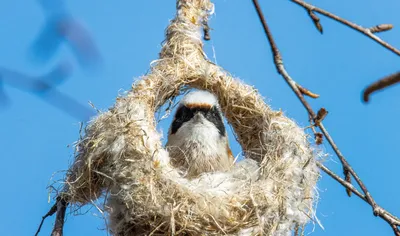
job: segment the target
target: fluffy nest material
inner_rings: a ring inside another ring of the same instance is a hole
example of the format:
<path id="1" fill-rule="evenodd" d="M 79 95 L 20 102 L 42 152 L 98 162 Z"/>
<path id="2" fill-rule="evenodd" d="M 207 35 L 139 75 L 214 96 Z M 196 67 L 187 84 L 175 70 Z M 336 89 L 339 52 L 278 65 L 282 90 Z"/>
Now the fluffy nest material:
<path id="1" fill-rule="evenodd" d="M 64 195 L 70 203 L 81 205 L 89 203 L 102 196 L 106 196 L 107 202 L 105 207 L 109 215 L 108 228 L 113 235 L 273 235 L 289 235 L 294 228 L 304 225 L 314 217 L 315 187 L 319 175 L 313 153 L 303 129 L 281 113 L 272 110 L 254 88 L 233 78 L 218 66 L 208 61 L 202 51 L 201 28 L 214 6 L 207 0 L 178 1 L 176 16 L 167 29 L 166 34 L 167 38 L 160 54 L 160 59 L 153 63 L 149 73 L 134 83 L 131 90 L 126 94 L 118 98 L 114 107 L 100 114 L 86 127 L 85 135 L 79 143 L 77 156 L 66 177 Z M 188 180 L 170 165 L 170 159 L 167 151 L 163 148 L 160 135 L 156 129 L 155 112 L 164 104 L 188 88 L 208 90 L 216 95 L 226 119 L 233 128 L 246 159 L 242 162 L 237 163 L 232 171 L 221 173 L 207 173 L 195 179 Z"/>

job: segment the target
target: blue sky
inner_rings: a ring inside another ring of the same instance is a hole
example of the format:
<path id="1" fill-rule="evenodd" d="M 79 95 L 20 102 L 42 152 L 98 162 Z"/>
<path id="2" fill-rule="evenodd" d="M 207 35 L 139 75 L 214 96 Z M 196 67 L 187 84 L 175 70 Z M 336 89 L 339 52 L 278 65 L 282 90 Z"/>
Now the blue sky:
<path id="1" fill-rule="evenodd" d="M 399 189 L 397 185 L 400 150 L 398 148 L 400 86 L 395 86 L 383 92 L 372 95 L 370 105 L 361 103 L 361 91 L 366 85 L 379 78 L 398 70 L 399 58 L 364 36 L 321 16 L 324 34 L 320 35 L 303 9 L 288 1 L 260 1 L 288 69 L 294 79 L 304 86 L 321 95 L 320 99 L 309 101 L 316 110 L 323 106 L 330 112 L 324 123 L 344 154 L 363 180 L 378 203 L 395 214 L 400 215 Z M 31 46 L 45 23 L 45 14 L 37 1 L 33 0 L 0 1 L 0 67 L 34 75 L 45 74 L 61 61 L 66 60 L 71 62 L 74 69 L 70 78 L 56 88 L 85 105 L 89 100 L 98 108 L 104 110 L 113 104 L 118 93 L 129 88 L 133 79 L 146 73 L 152 60 L 157 59 L 166 26 L 175 13 L 175 0 L 119 1 L 69 1 L 66 5 L 71 15 L 85 26 L 95 40 L 103 59 L 101 67 L 96 71 L 86 70 L 78 65 L 76 58 L 68 47 L 62 46 L 53 58 L 47 63 L 39 63 L 28 56 Z M 5 89 L 12 104 L 6 109 L 0 110 L 2 163 L 0 167 L 2 213 L 0 217 L 0 235 L 33 235 L 42 216 L 49 208 L 47 186 L 53 173 L 67 169 L 73 158 L 73 150 L 69 146 L 79 138 L 79 120 L 50 105 L 36 95 L 10 87 L 6 84 Z M 212 48 L 214 46 L 217 63 L 247 83 L 254 85 L 274 109 L 280 109 L 303 126 L 308 126 L 307 113 L 284 81 L 276 72 L 269 47 L 250 0 L 216 0 L 216 13 L 211 22 L 211 41 L 206 43 L 206 49 L 210 58 L 214 60 Z M 392 230 L 385 222 L 373 216 L 370 207 L 356 197 L 348 198 L 343 188 L 324 174 L 319 183 L 320 197 L 317 214 L 325 229 L 316 226 L 313 235 L 392 235 Z M 380 1 L 376 0 L 330 1 L 309 1 L 364 26 L 372 26 L 382 23 L 393 23 L 395 28 L 389 32 L 381 33 L 382 38 L 400 48 L 400 18 L 398 14 L 400 3 L 395 0 Z M 105 235 L 104 222 L 94 209 L 87 214 L 78 216 L 68 215 L 64 235 Z M 342 169 L 330 148 L 325 149 L 331 155 L 326 164 L 340 174 Z M 54 217 L 45 222 L 41 235 L 50 235 Z M 233 143 L 233 151 L 239 154 L 240 148 Z M 164 123 L 160 126 L 166 132 L 168 124 Z M 63 172 L 56 174 L 58 179 L 63 177 Z"/>

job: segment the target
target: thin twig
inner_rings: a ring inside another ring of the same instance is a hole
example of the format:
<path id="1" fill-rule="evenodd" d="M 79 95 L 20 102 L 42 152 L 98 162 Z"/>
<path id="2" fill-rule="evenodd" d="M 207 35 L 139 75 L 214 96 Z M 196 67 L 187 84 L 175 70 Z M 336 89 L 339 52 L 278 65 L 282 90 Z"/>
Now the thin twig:
<path id="1" fill-rule="evenodd" d="M 363 98 L 364 102 L 368 102 L 369 101 L 369 97 L 372 93 L 376 91 L 381 90 L 392 85 L 400 82 L 400 72 L 397 72 L 397 73 L 390 75 L 380 80 L 375 82 L 367 87 L 364 91 L 363 94 Z"/>
<path id="2" fill-rule="evenodd" d="M 38 228 L 36 234 L 35 232 L 35 236 L 38 236 L 39 233 L 46 218 L 53 215 L 55 212 L 56 214 L 57 208 L 57 202 L 56 202 L 47 213 L 43 216 L 40 224 Z"/>
<path id="3" fill-rule="evenodd" d="M 309 11 L 313 12 L 317 12 L 340 23 L 349 27 L 363 34 L 372 39 L 384 47 L 391 51 L 400 56 L 400 50 L 397 49 L 379 37 L 374 34 L 373 29 L 371 32 L 371 29 L 363 27 L 347 20 L 340 17 L 325 10 L 316 7 L 312 5 L 301 0 L 293 0 L 291 1 L 305 8 L 309 13 Z M 389 30 L 389 27 L 385 26 L 381 28 L 384 28 L 385 30 Z M 384 31 L 382 30 L 380 31 L 376 31 L 374 32 L 379 32 Z"/>
<path id="4" fill-rule="evenodd" d="M 359 197 L 363 200 L 367 202 L 365 195 L 360 192 L 350 183 L 340 177 L 328 168 L 321 163 L 319 162 L 317 162 L 317 166 L 327 174 L 338 182 L 347 189 L 348 189 Z"/>
<path id="5" fill-rule="evenodd" d="M 400 235 L 398 228 L 400 224 L 400 220 L 393 216 L 377 204 L 360 178 L 347 161 L 328 132 L 325 128 L 322 122 L 315 122 L 317 117 L 315 113 L 299 89 L 296 82 L 289 75 L 284 66 L 280 53 L 265 19 L 257 0 L 252 0 L 258 14 L 260 20 L 262 24 L 272 50 L 274 62 L 278 72 L 285 80 L 294 92 L 311 117 L 314 121 L 315 125 L 319 128 L 334 151 L 340 160 L 345 172 L 348 171 L 352 175 L 364 194 L 366 202 L 371 205 L 375 216 L 378 216 L 386 221 L 395 229 L 395 233 Z M 295 0 L 291 0 L 312 11 L 315 11 L 335 19 L 342 23 L 359 30 L 361 33 L 363 28 L 352 23 L 344 20 L 328 12 L 316 8 L 301 1 Z M 389 45 L 388 49 L 393 48 L 395 53 L 395 49 Z M 381 44 L 385 46 L 379 38 Z"/>
<path id="6" fill-rule="evenodd" d="M 312 19 L 314 23 L 319 30 L 323 26 L 318 26 L 319 22 L 319 18 L 312 13 L 317 12 L 323 15 L 347 26 L 365 35 L 389 50 L 396 54 L 400 56 L 400 50 L 394 47 L 376 35 L 376 33 L 383 32 L 393 29 L 393 24 L 382 24 L 367 28 L 361 26 L 340 17 L 325 10 L 316 7 L 312 5 L 301 0 L 293 0 L 291 1 L 303 7 L 308 13 Z M 400 81 L 400 74 L 398 73 L 378 81 L 371 85 L 364 91 L 363 96 L 364 102 L 368 102 L 369 98 L 369 95 L 373 92 L 389 86 L 394 84 Z"/>
<path id="7" fill-rule="evenodd" d="M 313 12 L 314 11 L 308 10 L 308 12 L 307 12 L 312 20 L 314 24 L 318 31 L 322 34 L 323 32 L 323 28 L 320 22 L 320 21 L 319 17 Z"/>
<path id="8" fill-rule="evenodd" d="M 348 189 L 367 203 L 369 203 L 368 202 L 364 194 L 363 194 L 359 191 L 351 184 L 346 181 L 337 175 L 331 170 L 319 162 L 317 162 L 317 166 L 327 174 L 334 179 L 343 186 L 347 189 Z M 400 220 L 396 217 L 390 213 L 383 209 L 382 210 L 386 212 L 388 220 L 390 220 L 392 227 L 394 226 L 397 228 L 398 225 Z"/>

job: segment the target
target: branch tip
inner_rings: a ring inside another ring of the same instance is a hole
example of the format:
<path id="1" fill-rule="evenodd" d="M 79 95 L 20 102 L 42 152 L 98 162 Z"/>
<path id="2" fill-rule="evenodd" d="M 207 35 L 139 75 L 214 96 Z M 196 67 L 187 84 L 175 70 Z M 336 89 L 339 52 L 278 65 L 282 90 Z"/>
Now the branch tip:
<path id="1" fill-rule="evenodd" d="M 373 27 L 369 28 L 369 31 L 372 33 L 377 33 L 391 30 L 393 27 L 393 25 L 391 24 L 379 24 L 381 25 L 377 25 Z"/>
<path id="2" fill-rule="evenodd" d="M 312 92 L 309 90 L 303 87 L 298 84 L 296 84 L 297 87 L 302 94 L 315 99 L 318 98 L 319 98 L 320 95 Z"/>
<path id="3" fill-rule="evenodd" d="M 327 116 L 328 112 L 325 108 L 320 108 L 318 112 L 317 113 L 316 117 L 315 117 L 314 121 L 317 126 L 321 125 L 320 124 L 323 120 Z"/>
<path id="4" fill-rule="evenodd" d="M 373 83 L 366 88 L 363 93 L 363 100 L 366 104 L 369 100 L 369 98 L 371 94 L 375 92 L 386 88 L 390 86 L 400 82 L 400 72 L 398 72 L 391 75 L 384 77 L 384 78 Z"/>
<path id="5" fill-rule="evenodd" d="M 318 16 L 310 9 L 307 10 L 307 11 L 315 26 L 320 33 L 323 34 L 323 28 L 320 22 L 320 20 Z"/>

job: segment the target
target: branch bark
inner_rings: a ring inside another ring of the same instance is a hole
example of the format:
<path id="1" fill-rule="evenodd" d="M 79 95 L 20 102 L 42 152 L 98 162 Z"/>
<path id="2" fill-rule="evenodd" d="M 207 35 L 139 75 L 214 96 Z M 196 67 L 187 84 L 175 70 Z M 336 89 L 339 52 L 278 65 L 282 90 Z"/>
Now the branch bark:
<path id="1" fill-rule="evenodd" d="M 65 214 L 68 204 L 68 202 L 63 198 L 59 197 L 59 199 L 57 202 L 57 211 L 55 224 L 52 232 L 51 236 L 62 236 L 63 234 L 63 228 L 64 224 Z"/>
<path id="2" fill-rule="evenodd" d="M 68 204 L 68 201 L 63 198 L 59 196 L 56 201 L 56 202 L 47 213 L 43 216 L 40 224 L 34 236 L 38 236 L 44 222 L 46 218 L 55 214 L 56 212 L 56 219 L 55 224 L 52 231 L 51 236 L 62 236 L 63 234 L 63 230 L 65 215 Z"/>

